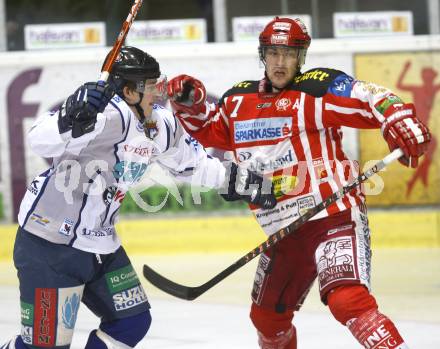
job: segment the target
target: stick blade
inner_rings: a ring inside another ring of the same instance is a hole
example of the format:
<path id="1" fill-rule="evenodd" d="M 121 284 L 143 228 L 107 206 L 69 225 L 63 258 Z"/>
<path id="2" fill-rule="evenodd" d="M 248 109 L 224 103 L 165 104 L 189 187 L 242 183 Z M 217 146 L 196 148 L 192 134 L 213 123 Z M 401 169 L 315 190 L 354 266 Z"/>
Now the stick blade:
<path id="1" fill-rule="evenodd" d="M 186 300 L 193 300 L 200 296 L 204 292 L 201 290 L 199 290 L 199 287 L 191 287 L 178 284 L 166 278 L 159 274 L 147 265 L 143 265 L 143 274 L 146 279 L 153 285 L 166 293 L 178 298 Z"/>

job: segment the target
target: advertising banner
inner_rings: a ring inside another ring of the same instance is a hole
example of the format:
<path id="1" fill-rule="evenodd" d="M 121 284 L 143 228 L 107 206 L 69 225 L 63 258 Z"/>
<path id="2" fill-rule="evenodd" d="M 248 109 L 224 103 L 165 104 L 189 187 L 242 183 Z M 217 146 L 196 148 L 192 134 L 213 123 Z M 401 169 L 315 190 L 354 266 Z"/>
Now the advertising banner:
<path id="1" fill-rule="evenodd" d="M 403 52 L 403 53 L 371 54 L 355 54 L 355 71 L 358 79 L 371 81 L 391 89 L 394 93 L 406 102 L 411 102 L 415 104 L 418 118 L 431 129 L 432 139 L 427 152 L 419 161 L 419 166 L 415 169 L 410 169 L 397 162 L 389 166 L 386 171 L 379 173 L 385 185 L 380 195 L 367 197 L 367 202 L 371 205 L 381 206 L 400 205 L 425 205 L 440 204 L 440 153 L 438 146 L 440 131 L 440 80 L 438 76 L 440 72 L 440 52 Z M 360 132 L 360 156 L 362 163 L 374 159 L 380 159 L 390 151 L 379 130 L 365 130 Z"/>
<path id="2" fill-rule="evenodd" d="M 250 17 L 235 17 L 232 19 L 233 35 L 233 42 L 246 41 L 251 41 L 258 42 L 258 37 L 261 32 L 268 23 L 273 20 L 275 16 L 254 16 Z M 282 17 L 297 18 L 301 19 L 307 28 L 310 36 L 312 31 L 311 16 L 309 15 L 293 15 L 282 15 Z"/>
<path id="3" fill-rule="evenodd" d="M 106 42 L 105 27 L 105 22 L 86 22 L 84 23 L 50 24 L 25 25 L 25 49 L 27 50 L 65 48 L 94 47 L 98 47 L 105 46 Z"/>
<path id="4" fill-rule="evenodd" d="M 339 38 L 349 37 L 372 36 L 401 35 L 413 35 L 413 14 L 409 11 L 397 11 L 395 12 L 337 12 L 333 14 L 333 19 L 334 37 Z"/>
<path id="5" fill-rule="evenodd" d="M 203 43 L 207 42 L 206 25 L 205 19 L 180 19 L 176 20 L 159 20 L 135 21 L 130 29 L 126 39 L 127 45 L 137 46 L 140 45 L 154 44 L 187 43 Z"/>

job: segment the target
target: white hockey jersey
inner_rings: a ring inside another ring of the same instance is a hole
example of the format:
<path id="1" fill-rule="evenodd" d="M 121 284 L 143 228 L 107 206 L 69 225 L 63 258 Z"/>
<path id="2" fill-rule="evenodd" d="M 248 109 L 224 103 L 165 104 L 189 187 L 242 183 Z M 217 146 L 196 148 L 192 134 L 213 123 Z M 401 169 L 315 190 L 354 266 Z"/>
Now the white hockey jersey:
<path id="1" fill-rule="evenodd" d="M 197 142 L 189 136 L 176 120 L 171 112 L 156 104 L 153 109 L 152 119 L 156 121 L 157 135 L 153 140 L 146 137 L 141 124 L 125 102 L 117 94 L 111 101 L 102 114 L 98 114 L 95 130 L 78 138 L 72 138 L 69 132 L 59 134 L 57 123 L 57 113 L 45 113 L 38 118 L 28 134 L 28 141 L 33 151 L 40 156 L 54 159 L 51 168 L 35 178 L 29 186 L 21 204 L 18 219 L 20 226 L 27 231 L 53 243 L 69 245 L 80 250 L 102 254 L 112 253 L 121 245 L 114 227 L 122 201 L 129 189 L 138 184 L 144 175 L 149 165 L 155 162 L 175 176 L 178 180 L 212 188 L 220 188 L 225 180 L 225 169 L 218 159 L 211 158 Z"/>

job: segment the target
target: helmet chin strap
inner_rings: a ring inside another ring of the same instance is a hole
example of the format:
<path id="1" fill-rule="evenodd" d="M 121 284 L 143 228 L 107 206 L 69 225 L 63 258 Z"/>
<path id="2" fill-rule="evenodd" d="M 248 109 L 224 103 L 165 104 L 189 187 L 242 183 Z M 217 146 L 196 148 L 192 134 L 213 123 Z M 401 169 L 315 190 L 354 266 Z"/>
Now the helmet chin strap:
<path id="1" fill-rule="evenodd" d="M 144 94 L 140 92 L 138 92 L 139 94 L 139 100 L 135 103 L 129 103 L 124 97 L 124 101 L 130 106 L 135 107 L 135 108 L 139 115 L 139 120 L 143 126 L 146 120 L 146 117 L 144 113 L 144 111 L 140 104 L 143 98 Z"/>
<path id="2" fill-rule="evenodd" d="M 156 124 L 156 122 L 152 120 L 149 121 L 147 116 L 146 116 L 144 111 L 140 104 L 144 96 L 144 93 L 138 92 L 139 94 L 139 98 L 138 102 L 134 103 L 130 103 L 124 99 L 128 105 L 133 107 L 135 108 L 137 112 L 139 117 L 138 118 L 143 128 L 145 136 L 148 138 L 153 140 L 158 133 L 158 130 Z"/>

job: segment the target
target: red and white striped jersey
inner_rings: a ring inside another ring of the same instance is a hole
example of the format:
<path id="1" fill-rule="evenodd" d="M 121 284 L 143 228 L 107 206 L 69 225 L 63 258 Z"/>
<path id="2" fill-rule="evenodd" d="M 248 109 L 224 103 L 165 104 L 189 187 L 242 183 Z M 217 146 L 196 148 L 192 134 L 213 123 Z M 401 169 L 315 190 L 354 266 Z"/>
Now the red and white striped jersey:
<path id="1" fill-rule="evenodd" d="M 314 206 L 358 175 L 358 165 L 356 161 L 349 160 L 343 151 L 341 125 L 356 128 L 380 128 L 387 115 L 387 110 L 391 105 L 403 102 L 388 89 L 374 84 L 356 80 L 340 71 L 323 68 L 317 68 L 296 76 L 293 82 L 279 93 L 264 92 L 271 89 L 266 80 L 240 82 L 224 94 L 219 103 L 207 105 L 207 114 L 193 115 L 182 114 L 177 115 L 188 132 L 206 147 L 214 147 L 233 151 L 237 162 L 251 170 L 270 178 L 273 184 L 278 203 L 274 209 L 266 210 L 251 207 L 257 219 L 264 230 L 269 235 L 286 226 L 295 220 L 309 208 Z M 313 219 L 321 218 L 364 203 L 364 196 L 359 189 L 351 192 L 319 214 Z"/>

